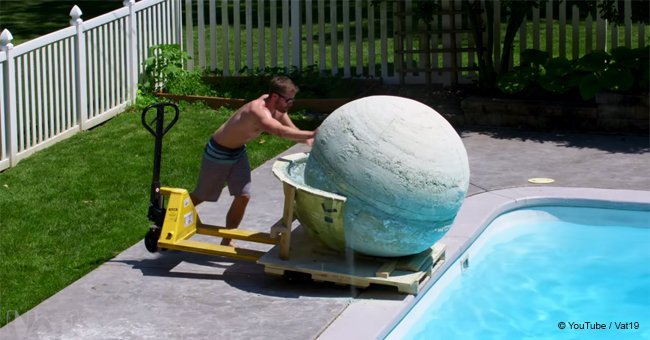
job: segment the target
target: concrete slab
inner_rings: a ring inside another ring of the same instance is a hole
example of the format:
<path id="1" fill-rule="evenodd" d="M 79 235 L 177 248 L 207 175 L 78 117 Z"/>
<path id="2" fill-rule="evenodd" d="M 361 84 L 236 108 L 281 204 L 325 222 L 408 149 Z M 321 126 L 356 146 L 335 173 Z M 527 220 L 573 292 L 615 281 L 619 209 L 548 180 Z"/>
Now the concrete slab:
<path id="1" fill-rule="evenodd" d="M 413 297 L 397 293 L 394 289 L 373 286 L 361 291 L 354 288 L 326 283 L 316 283 L 305 277 L 275 277 L 264 274 L 262 266 L 250 263 L 174 251 L 150 254 L 140 242 L 26 313 L 0 329 L 0 339 L 149 339 L 158 338 L 181 339 L 210 339 L 227 337 L 231 339 L 312 339 L 375 338 Z M 460 132 L 469 155 L 471 175 L 469 197 L 488 192 L 490 196 L 484 196 L 489 202 L 507 204 L 519 191 L 532 195 L 577 195 L 586 188 L 627 189 L 621 194 L 634 200 L 649 197 L 650 181 L 647 171 L 650 165 L 650 142 L 646 136 L 558 134 L 507 130 L 468 130 Z M 242 223 L 243 228 L 265 231 L 281 217 L 283 200 L 282 185 L 271 174 L 272 160 L 253 171 L 254 198 Z M 464 229 L 473 222 L 467 219 L 477 210 L 467 210 L 464 205 L 455 225 L 446 237 L 447 256 L 460 252 L 470 237 Z M 230 201 L 225 194 L 220 202 L 200 205 L 199 214 L 207 223 L 222 225 Z M 532 177 L 548 177 L 556 179 L 552 186 L 531 184 L 527 180 Z M 307 151 L 306 146 L 296 145 L 283 154 Z M 371 320 L 375 327 L 361 327 L 360 319 Z M 266 245 L 250 245 L 262 251 L 271 247 Z M 574 191 L 565 191 L 562 187 L 571 187 Z M 509 188 L 516 191 L 502 191 Z"/>

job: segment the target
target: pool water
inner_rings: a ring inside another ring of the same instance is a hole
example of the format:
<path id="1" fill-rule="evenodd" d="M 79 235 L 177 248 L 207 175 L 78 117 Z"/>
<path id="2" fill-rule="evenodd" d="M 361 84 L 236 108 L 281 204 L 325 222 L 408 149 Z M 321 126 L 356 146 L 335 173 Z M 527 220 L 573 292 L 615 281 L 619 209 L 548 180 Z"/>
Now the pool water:
<path id="1" fill-rule="evenodd" d="M 583 338 L 640 339 L 650 338 L 650 210 L 642 211 L 565 207 L 541 207 L 513 211 L 500 216 L 492 222 L 470 247 L 417 302 L 409 312 L 388 335 L 387 339 L 579 339 Z"/>

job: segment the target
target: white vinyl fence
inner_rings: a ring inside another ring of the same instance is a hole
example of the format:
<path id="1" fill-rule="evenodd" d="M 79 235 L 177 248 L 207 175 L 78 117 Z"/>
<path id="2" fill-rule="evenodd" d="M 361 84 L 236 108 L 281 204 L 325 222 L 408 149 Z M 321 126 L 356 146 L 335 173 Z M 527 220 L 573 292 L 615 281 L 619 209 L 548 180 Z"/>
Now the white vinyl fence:
<path id="1" fill-rule="evenodd" d="M 82 19 L 82 9 L 76 6 L 71 11 L 70 27 L 63 29 L 16 46 L 11 45 L 12 36 L 8 30 L 3 30 L 0 36 L 0 90 L 3 94 L 0 99 L 0 171 L 14 165 L 20 160 L 39 150 L 81 131 L 91 128 L 122 112 L 127 105 L 135 100 L 138 77 L 149 46 L 160 44 L 180 43 L 180 9 L 177 1 L 167 0 L 126 0 L 123 8 L 86 21 Z"/>
<path id="2" fill-rule="evenodd" d="M 125 0 L 123 8 L 84 22 L 75 9 L 71 13 L 71 27 L 47 35 L 13 47 L 10 33 L 4 30 L 0 36 L 0 129 L 0 171 L 14 165 L 30 154 L 77 132 L 97 125 L 120 112 L 135 99 L 138 78 L 149 47 L 158 44 L 180 44 L 192 56 L 187 69 L 221 69 L 225 75 L 236 74 L 245 67 L 250 71 L 270 68 L 299 69 L 313 65 L 325 73 L 350 77 L 377 77 L 388 83 L 421 84 L 425 82 L 424 71 L 409 71 L 413 65 L 429 65 L 434 84 L 450 85 L 452 69 L 462 70 L 457 74 L 458 82 L 466 83 L 475 78 L 475 55 L 465 16 L 459 13 L 441 14 L 433 19 L 437 32 L 424 40 L 419 35 L 423 27 L 412 15 L 413 0 L 235 0 Z M 567 9 L 566 1 L 549 0 L 539 9 L 532 10 L 516 37 L 514 53 L 530 48 L 546 50 L 553 55 L 576 59 L 582 51 L 605 50 L 619 46 L 642 47 L 647 45 L 646 25 L 631 22 L 632 0 L 617 0 L 623 4 L 625 21 L 623 25 L 609 25 L 604 19 L 587 16 L 576 8 Z M 499 1 L 484 0 L 496 18 L 494 30 L 500 33 L 502 25 Z M 497 33 L 494 45 L 494 58 L 498 63 L 503 38 Z M 463 0 L 442 0 L 442 8 L 460 8 Z M 432 53 L 411 53 L 400 58 L 400 50 L 419 51 L 426 44 Z M 406 15 L 398 20 L 397 9 L 403 5 Z M 406 28 L 397 39 L 397 27 Z"/>
<path id="3" fill-rule="evenodd" d="M 465 69 L 460 75 L 460 81 L 467 83 L 474 79 L 475 52 L 471 50 L 473 43 L 467 18 L 460 13 L 440 15 L 434 18 L 433 26 L 438 28 L 428 42 L 416 33 L 426 29 L 413 16 L 412 6 L 417 0 L 300 0 L 184 0 L 184 27 L 185 49 L 193 58 L 188 67 L 192 69 L 221 70 L 225 75 L 236 74 L 245 67 L 249 71 L 271 67 L 291 68 L 315 65 L 323 72 L 349 77 L 360 76 L 381 78 L 386 83 L 398 83 L 400 79 L 398 57 L 400 48 L 418 50 L 427 42 L 432 53 L 413 53 L 406 56 L 405 65 L 430 65 L 436 71 L 434 82 L 450 86 L 451 54 L 448 50 L 455 46 L 460 52 L 455 54 L 457 66 Z M 618 26 L 580 12 L 574 5 L 569 11 L 566 1 L 550 0 L 528 13 L 528 19 L 521 27 L 515 40 L 515 53 L 531 48 L 539 49 L 572 59 L 596 49 L 605 50 L 619 46 L 642 47 L 647 44 L 646 25 L 631 22 L 632 0 L 617 0 L 623 4 L 625 23 Z M 498 63 L 502 54 L 501 45 L 504 37 L 499 34 L 506 24 L 501 21 L 500 0 L 485 1 L 486 7 L 493 10 L 495 25 L 494 60 Z M 407 28 L 402 47 L 397 36 L 397 14 L 402 3 L 405 8 L 405 23 Z M 423 72 L 411 71 L 405 73 L 406 84 L 425 83 Z M 442 0 L 442 7 L 459 9 L 463 0 Z"/>

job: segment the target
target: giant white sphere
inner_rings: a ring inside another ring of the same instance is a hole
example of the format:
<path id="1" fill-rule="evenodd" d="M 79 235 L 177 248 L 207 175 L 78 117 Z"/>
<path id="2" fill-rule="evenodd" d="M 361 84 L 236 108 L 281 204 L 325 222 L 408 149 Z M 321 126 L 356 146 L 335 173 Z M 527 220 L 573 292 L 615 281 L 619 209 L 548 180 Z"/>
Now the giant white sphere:
<path id="1" fill-rule="evenodd" d="M 467 154 L 461 139 L 449 123 L 432 108 L 414 100 L 393 96 L 371 96 L 356 100 L 342 106 L 330 115 L 320 126 L 305 168 L 305 183 L 310 186 L 347 197 L 344 214 L 345 236 L 346 247 L 368 255 L 393 257 L 415 254 L 428 249 L 446 233 L 453 221 L 465 197 L 469 183 L 469 168 Z"/>

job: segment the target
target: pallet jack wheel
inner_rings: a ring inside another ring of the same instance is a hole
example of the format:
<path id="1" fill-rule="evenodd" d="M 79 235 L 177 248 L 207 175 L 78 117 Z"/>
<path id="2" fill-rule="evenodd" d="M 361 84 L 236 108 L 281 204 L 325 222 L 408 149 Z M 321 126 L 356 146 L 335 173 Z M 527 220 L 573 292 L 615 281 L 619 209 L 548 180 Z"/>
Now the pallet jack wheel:
<path id="1" fill-rule="evenodd" d="M 158 240 L 160 236 L 161 230 L 161 228 L 155 225 L 152 225 L 149 230 L 146 234 L 144 240 L 145 246 L 148 251 L 152 253 L 154 253 L 158 251 Z"/>

